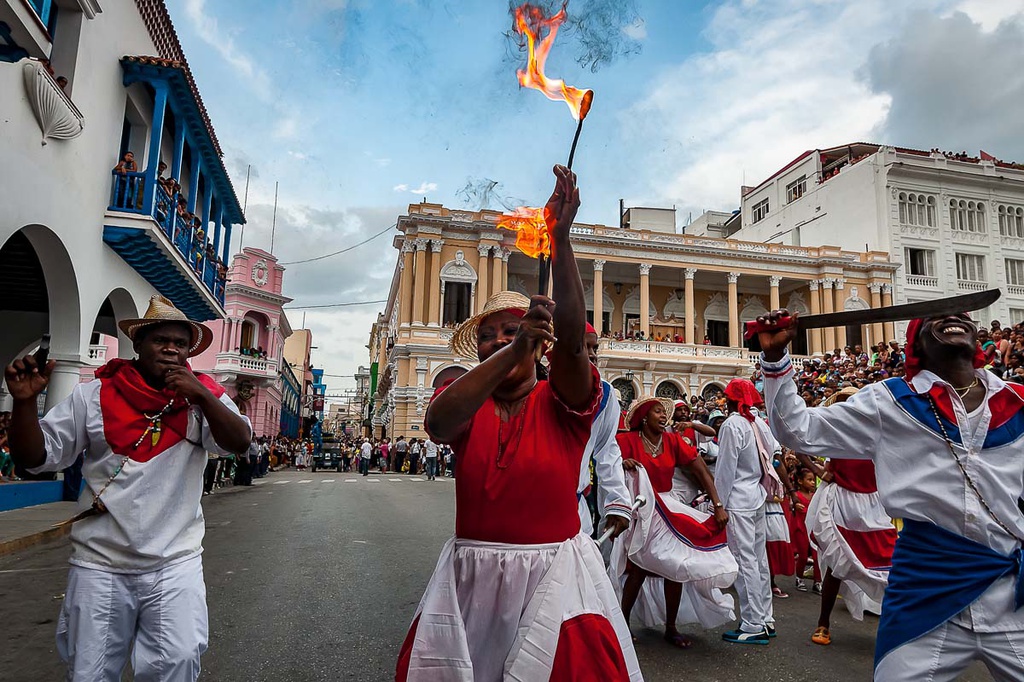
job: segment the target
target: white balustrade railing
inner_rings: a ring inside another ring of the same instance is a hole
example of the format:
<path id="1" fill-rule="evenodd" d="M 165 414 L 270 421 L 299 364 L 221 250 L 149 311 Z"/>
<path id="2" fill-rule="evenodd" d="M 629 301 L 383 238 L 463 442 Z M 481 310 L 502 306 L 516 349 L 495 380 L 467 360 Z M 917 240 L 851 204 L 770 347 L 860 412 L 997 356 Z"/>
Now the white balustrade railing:
<path id="1" fill-rule="evenodd" d="M 963 291 L 971 291 L 975 292 L 979 291 L 983 291 L 989 288 L 988 282 L 982 282 L 966 280 L 958 280 L 958 288 Z"/>
<path id="2" fill-rule="evenodd" d="M 922 287 L 927 288 L 938 288 L 938 278 L 933 276 L 913 275 L 908 274 L 906 277 L 906 281 L 908 286 Z"/>

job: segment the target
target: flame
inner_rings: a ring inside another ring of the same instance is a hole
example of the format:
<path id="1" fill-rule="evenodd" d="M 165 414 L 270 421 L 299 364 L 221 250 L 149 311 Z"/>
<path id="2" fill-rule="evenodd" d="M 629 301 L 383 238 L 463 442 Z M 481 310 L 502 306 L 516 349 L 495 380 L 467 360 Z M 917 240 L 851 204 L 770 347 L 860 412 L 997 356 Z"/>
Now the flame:
<path id="1" fill-rule="evenodd" d="M 531 258 L 537 258 L 541 256 L 550 256 L 550 240 L 544 208 L 518 207 L 510 214 L 503 214 L 496 225 L 502 229 L 516 231 L 516 247 L 525 255 Z"/>
<path id="2" fill-rule="evenodd" d="M 543 9 L 527 2 L 515 8 L 515 31 L 526 38 L 528 47 L 528 61 L 526 70 L 517 70 L 518 80 L 521 86 L 537 89 L 551 100 L 566 102 L 576 120 L 580 121 L 586 117 L 590 109 L 593 97 L 593 91 L 580 89 L 566 85 L 561 79 L 550 79 L 545 76 L 544 69 L 547 57 L 552 47 L 559 28 L 566 19 L 566 11 L 564 3 L 561 11 L 548 18 Z M 548 33 L 541 39 L 540 34 L 545 27 Z"/>

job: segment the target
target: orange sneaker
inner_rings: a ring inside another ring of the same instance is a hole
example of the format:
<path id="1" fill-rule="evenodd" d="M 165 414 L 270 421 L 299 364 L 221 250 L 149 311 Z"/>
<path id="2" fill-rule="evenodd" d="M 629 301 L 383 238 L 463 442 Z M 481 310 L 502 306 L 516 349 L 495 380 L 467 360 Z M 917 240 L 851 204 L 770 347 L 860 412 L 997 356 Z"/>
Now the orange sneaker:
<path id="1" fill-rule="evenodd" d="M 820 625 L 815 630 L 811 637 L 811 641 L 820 645 L 826 646 L 831 644 L 831 637 L 829 629 Z"/>

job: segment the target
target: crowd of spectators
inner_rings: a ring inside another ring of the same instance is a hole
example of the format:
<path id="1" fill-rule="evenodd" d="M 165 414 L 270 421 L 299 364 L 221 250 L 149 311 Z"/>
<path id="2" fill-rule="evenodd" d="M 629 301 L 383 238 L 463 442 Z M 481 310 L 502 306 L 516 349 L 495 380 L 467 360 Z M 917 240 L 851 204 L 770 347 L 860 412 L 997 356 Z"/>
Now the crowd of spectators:
<path id="1" fill-rule="evenodd" d="M 13 480 L 16 480 L 14 476 L 14 466 L 13 461 L 10 455 L 8 444 L 8 433 L 11 417 L 11 412 L 0 412 L 0 483 Z"/>

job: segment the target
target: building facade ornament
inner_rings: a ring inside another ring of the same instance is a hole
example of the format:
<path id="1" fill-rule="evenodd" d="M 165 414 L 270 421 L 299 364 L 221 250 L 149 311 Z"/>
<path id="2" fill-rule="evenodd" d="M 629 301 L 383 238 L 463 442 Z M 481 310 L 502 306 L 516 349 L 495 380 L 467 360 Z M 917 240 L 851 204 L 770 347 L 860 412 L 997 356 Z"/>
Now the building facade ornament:
<path id="1" fill-rule="evenodd" d="M 645 276 L 649 275 L 653 264 L 647 263 L 640 263 L 639 266 L 639 271 L 641 276 Z"/>
<path id="2" fill-rule="evenodd" d="M 834 279 L 834 290 L 844 290 L 845 286 L 845 279 L 841 277 Z"/>
<path id="3" fill-rule="evenodd" d="M 727 274 L 728 284 L 736 284 L 741 274 L 740 272 L 730 272 Z"/>
<path id="4" fill-rule="evenodd" d="M 600 259 L 595 259 L 593 262 L 593 267 L 594 271 L 603 271 L 606 260 Z"/>
<path id="5" fill-rule="evenodd" d="M 879 294 L 882 289 L 882 284 L 878 283 L 869 283 L 868 286 L 869 292 L 873 294 Z"/>
<path id="6" fill-rule="evenodd" d="M 403 241 L 402 246 L 402 253 L 413 253 L 416 249 L 415 245 L 413 240 L 407 238 Z"/>
<path id="7" fill-rule="evenodd" d="M 824 278 L 820 280 L 820 284 L 821 288 L 827 290 L 831 290 L 835 283 L 835 278 Z"/>
<path id="8" fill-rule="evenodd" d="M 782 278 L 779 276 L 773 275 L 769 277 L 769 283 L 770 287 L 776 288 L 780 285 Z"/>
<path id="9" fill-rule="evenodd" d="M 439 253 L 442 251 L 444 244 L 444 240 L 436 239 L 430 239 L 430 248 L 432 253 Z"/>
<path id="10" fill-rule="evenodd" d="M 477 247 L 478 253 L 481 258 L 486 258 L 490 255 L 491 247 L 490 245 L 480 244 Z"/>
<path id="11" fill-rule="evenodd" d="M 697 272 L 697 268 L 685 268 L 684 273 L 685 279 L 690 281 L 694 280 L 694 278 Z"/>
<path id="12" fill-rule="evenodd" d="M 808 281 L 808 284 L 810 291 L 814 292 L 818 291 L 819 286 L 820 282 L 816 279 Z"/>
<path id="13" fill-rule="evenodd" d="M 506 263 L 507 263 L 512 253 L 509 249 L 501 248 L 501 260 Z"/>
<path id="14" fill-rule="evenodd" d="M 428 239 L 420 237 L 416 237 L 413 241 L 416 251 L 426 251 Z"/>

